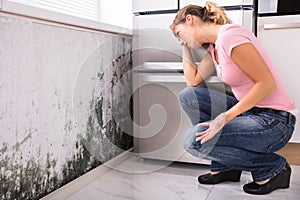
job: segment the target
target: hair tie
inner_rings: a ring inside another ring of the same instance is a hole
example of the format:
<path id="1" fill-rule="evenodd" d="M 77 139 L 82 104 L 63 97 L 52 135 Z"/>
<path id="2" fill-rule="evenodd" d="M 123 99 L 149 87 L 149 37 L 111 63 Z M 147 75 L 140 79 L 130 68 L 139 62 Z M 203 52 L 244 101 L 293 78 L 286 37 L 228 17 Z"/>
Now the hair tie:
<path id="1" fill-rule="evenodd" d="M 204 6 L 202 10 L 204 16 L 206 16 L 208 13 L 208 11 L 205 6 Z"/>

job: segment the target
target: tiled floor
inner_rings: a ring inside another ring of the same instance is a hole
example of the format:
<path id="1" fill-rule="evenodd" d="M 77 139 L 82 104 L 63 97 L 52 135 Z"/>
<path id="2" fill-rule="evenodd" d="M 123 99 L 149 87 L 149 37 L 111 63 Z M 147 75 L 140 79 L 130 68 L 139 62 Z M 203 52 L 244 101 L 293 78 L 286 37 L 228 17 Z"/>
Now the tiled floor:
<path id="1" fill-rule="evenodd" d="M 139 200 L 166 200 L 170 199 L 175 200 L 221 200 L 225 199 L 236 200 L 255 200 L 259 199 L 268 200 L 298 200 L 300 195 L 300 166 L 292 166 L 292 175 L 291 186 L 289 189 L 277 190 L 267 195 L 260 196 L 247 194 L 243 192 L 242 187 L 245 183 L 252 181 L 250 173 L 243 172 L 240 182 L 236 183 L 228 182 L 215 185 L 202 185 L 198 184 L 197 179 L 198 175 L 208 172 L 209 167 L 205 165 L 200 165 L 181 163 L 167 163 L 162 161 L 158 161 L 145 159 L 145 160 L 134 157 L 133 156 L 116 169 L 112 170 L 103 176 L 74 194 L 66 200 L 122 200 L 126 199 Z"/>

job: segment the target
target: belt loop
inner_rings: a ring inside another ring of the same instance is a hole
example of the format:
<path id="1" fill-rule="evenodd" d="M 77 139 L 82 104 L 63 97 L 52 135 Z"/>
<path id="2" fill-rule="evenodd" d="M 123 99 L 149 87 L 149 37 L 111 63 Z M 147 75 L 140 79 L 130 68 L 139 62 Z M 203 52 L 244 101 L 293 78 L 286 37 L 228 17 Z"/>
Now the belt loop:
<path id="1" fill-rule="evenodd" d="M 295 123 L 294 119 L 294 115 L 290 113 L 289 112 L 288 120 L 287 124 L 288 122 L 288 124 Z"/>

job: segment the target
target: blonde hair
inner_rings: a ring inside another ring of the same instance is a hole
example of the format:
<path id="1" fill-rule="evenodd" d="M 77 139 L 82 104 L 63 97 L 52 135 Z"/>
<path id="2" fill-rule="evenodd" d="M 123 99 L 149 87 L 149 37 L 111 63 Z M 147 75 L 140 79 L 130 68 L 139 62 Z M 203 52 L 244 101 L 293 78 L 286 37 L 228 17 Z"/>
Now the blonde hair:
<path id="1" fill-rule="evenodd" d="M 205 7 L 203 7 L 196 5 L 188 5 L 179 10 L 173 22 L 170 26 L 170 28 L 174 31 L 175 26 L 186 22 L 186 16 L 188 15 L 192 15 L 198 17 L 204 23 L 211 23 L 215 24 L 222 25 L 229 23 L 231 23 L 231 21 L 227 16 L 223 9 L 219 7 L 214 3 L 209 1 L 207 1 L 205 5 Z"/>

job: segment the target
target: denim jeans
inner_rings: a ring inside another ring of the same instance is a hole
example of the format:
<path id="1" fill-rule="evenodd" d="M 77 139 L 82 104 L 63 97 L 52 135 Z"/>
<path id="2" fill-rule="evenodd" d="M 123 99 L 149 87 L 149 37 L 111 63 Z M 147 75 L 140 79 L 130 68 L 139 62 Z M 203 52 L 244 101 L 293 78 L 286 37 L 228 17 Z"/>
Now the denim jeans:
<path id="1" fill-rule="evenodd" d="M 269 179 L 275 176 L 282 171 L 286 164 L 286 159 L 274 152 L 285 146 L 291 137 L 294 129 L 295 123 L 292 117 L 285 117 L 276 113 L 265 112 L 255 113 L 248 111 L 236 117 L 224 126 L 222 130 L 211 139 L 202 144 L 198 141 L 195 141 L 197 132 L 205 131 L 208 127 L 196 126 L 200 122 L 209 121 L 213 119 L 219 114 L 229 109 L 239 101 L 235 97 L 211 89 L 200 87 L 186 87 L 179 95 L 179 99 L 182 107 L 189 117 L 194 126 L 190 128 L 184 133 L 183 140 L 183 144 L 186 151 L 196 157 L 212 160 L 211 171 L 216 172 L 220 172 L 234 169 L 244 171 L 250 171 L 255 182 Z"/>

